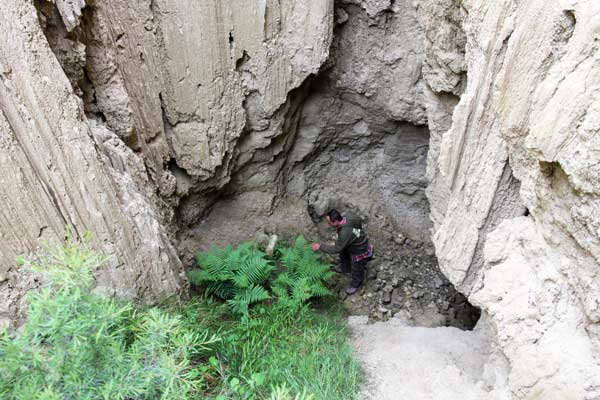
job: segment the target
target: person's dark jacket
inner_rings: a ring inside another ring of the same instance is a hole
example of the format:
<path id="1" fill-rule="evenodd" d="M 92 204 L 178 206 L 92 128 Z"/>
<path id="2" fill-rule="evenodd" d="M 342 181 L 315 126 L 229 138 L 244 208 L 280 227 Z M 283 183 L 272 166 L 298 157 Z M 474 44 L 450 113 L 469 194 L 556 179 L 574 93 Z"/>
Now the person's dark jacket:
<path id="1" fill-rule="evenodd" d="M 338 238 L 335 245 L 320 244 L 320 250 L 326 253 L 332 254 L 336 254 L 346 250 L 352 255 L 357 255 L 362 254 L 368 251 L 368 239 L 362 225 L 362 220 L 352 212 L 345 213 L 346 223 L 338 227 Z"/>

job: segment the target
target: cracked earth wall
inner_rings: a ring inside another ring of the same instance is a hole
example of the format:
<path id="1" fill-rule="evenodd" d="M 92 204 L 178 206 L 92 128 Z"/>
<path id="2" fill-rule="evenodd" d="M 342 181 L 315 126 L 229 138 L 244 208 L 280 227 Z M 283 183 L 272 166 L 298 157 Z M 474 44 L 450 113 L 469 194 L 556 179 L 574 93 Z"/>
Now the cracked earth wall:
<path id="1" fill-rule="evenodd" d="M 0 9 L 3 27 L 0 31 L 0 144 L 2 223 L 0 247 L 0 319 L 3 325 L 17 316 L 24 304 L 24 291 L 36 284 L 33 278 L 18 273 L 15 262 L 17 256 L 31 252 L 42 240 L 54 240 L 64 237 L 66 224 L 73 226 L 76 234 L 81 235 L 87 230 L 95 232 L 94 244 L 111 256 L 106 268 L 98 273 L 100 287 L 107 292 L 130 298 L 135 297 L 158 299 L 178 291 L 182 285 L 182 265 L 159 220 L 160 214 L 154 205 L 157 200 L 149 187 L 143 159 L 121 143 L 113 133 L 95 125 L 86 118 L 82 105 L 53 54 L 39 25 L 35 8 L 29 2 L 2 2 Z"/>

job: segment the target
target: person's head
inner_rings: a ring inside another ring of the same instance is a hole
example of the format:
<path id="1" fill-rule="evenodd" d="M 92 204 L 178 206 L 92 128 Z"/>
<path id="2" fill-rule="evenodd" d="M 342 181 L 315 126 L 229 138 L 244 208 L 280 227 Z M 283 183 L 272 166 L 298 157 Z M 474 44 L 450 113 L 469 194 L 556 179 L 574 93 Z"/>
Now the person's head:
<path id="1" fill-rule="evenodd" d="M 326 220 L 328 225 L 334 227 L 336 227 L 340 225 L 343 219 L 343 218 L 340 212 L 336 209 L 331 209 L 326 215 Z"/>

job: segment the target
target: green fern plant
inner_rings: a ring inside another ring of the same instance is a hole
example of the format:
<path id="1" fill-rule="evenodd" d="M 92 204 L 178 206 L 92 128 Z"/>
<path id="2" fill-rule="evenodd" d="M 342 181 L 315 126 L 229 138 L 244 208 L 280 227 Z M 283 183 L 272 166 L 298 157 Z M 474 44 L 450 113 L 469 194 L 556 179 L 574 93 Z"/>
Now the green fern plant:
<path id="1" fill-rule="evenodd" d="M 297 237 L 293 246 L 288 248 L 284 247 L 279 250 L 280 254 L 280 261 L 284 269 L 277 277 L 272 284 L 272 290 L 278 299 L 278 303 L 285 308 L 295 310 L 312 298 L 317 297 L 323 297 L 331 294 L 331 291 L 325 286 L 325 282 L 330 279 L 333 274 L 328 264 L 322 262 L 319 255 L 312 250 L 304 237 L 301 235 Z"/>
<path id="2" fill-rule="evenodd" d="M 247 317 L 249 313 L 249 307 L 253 304 L 269 299 L 271 296 L 264 286 L 275 269 L 273 263 L 267 259 L 265 253 L 256 249 L 251 241 L 234 248 L 230 246 L 221 249 L 213 245 L 208 252 L 198 252 L 196 256 L 198 265 L 202 268 L 190 272 L 188 276 L 192 284 L 204 286 L 207 293 L 212 294 L 226 301 L 234 313 Z"/>

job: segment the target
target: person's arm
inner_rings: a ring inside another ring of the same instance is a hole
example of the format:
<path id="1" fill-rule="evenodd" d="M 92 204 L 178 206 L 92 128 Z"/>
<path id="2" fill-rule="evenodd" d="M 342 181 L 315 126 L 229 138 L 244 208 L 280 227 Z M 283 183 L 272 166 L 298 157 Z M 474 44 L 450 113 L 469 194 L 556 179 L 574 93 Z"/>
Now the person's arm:
<path id="1" fill-rule="evenodd" d="M 350 243 L 352 239 L 352 229 L 341 229 L 339 233 L 338 238 L 336 242 L 333 246 L 326 244 L 320 244 L 319 249 L 324 252 L 330 254 L 336 254 L 342 252 Z"/>

